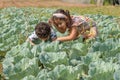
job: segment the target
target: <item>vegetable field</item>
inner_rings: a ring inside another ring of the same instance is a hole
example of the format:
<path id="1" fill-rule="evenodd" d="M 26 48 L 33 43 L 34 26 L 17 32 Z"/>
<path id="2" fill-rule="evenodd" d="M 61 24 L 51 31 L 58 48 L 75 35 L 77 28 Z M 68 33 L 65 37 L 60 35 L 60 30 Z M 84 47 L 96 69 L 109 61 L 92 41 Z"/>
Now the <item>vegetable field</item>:
<path id="1" fill-rule="evenodd" d="M 56 9 L 46 8 L 18 8 L 12 7 L 10 8 L 5 8 L 0 10 L 0 58 L 4 57 L 5 56 L 6 57 L 1 60 L 2 62 L 3 68 L 3 72 L 5 79 L 12 80 L 120 80 L 120 17 L 116 17 L 112 16 L 97 14 L 86 14 L 84 15 L 90 17 L 93 19 L 97 22 L 99 33 L 98 37 L 95 39 L 87 40 L 86 42 L 82 42 L 82 38 L 81 37 L 78 39 L 73 41 L 65 42 L 59 43 L 61 42 L 56 41 L 51 43 L 49 42 L 44 42 L 40 41 L 38 45 L 32 46 L 27 42 L 26 41 L 27 37 L 33 32 L 35 26 L 38 22 L 43 21 L 47 22 L 51 15 L 55 10 Z M 79 15 L 79 14 L 72 12 L 71 14 L 75 15 Z M 57 32 L 57 36 L 61 36 L 61 34 Z"/>

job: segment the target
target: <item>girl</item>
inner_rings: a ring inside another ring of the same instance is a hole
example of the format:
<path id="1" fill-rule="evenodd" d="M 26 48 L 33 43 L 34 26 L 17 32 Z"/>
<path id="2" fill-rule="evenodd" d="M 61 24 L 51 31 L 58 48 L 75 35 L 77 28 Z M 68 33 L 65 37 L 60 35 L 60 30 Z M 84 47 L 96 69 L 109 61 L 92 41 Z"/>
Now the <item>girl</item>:
<path id="1" fill-rule="evenodd" d="M 62 41 L 69 41 L 73 40 L 77 38 L 81 35 L 82 35 L 83 39 L 83 41 L 90 38 L 95 38 L 97 36 L 98 32 L 96 27 L 96 23 L 91 19 L 87 17 L 81 16 L 70 16 L 70 14 L 68 10 L 66 10 L 66 11 L 62 9 L 59 9 L 55 11 L 50 19 L 49 18 L 49 23 L 53 25 L 59 32 L 64 33 L 67 31 L 70 33 L 66 36 L 62 37 L 59 37 L 55 40 Z"/>

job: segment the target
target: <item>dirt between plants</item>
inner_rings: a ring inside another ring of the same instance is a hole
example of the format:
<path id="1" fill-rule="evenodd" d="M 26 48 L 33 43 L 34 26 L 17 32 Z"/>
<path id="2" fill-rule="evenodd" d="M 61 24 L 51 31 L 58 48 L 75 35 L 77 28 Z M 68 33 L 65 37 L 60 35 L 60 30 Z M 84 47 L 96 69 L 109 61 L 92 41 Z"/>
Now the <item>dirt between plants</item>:
<path id="1" fill-rule="evenodd" d="M 2 72 L 3 68 L 1 62 L 0 65 L 0 80 L 3 80 L 3 70 Z"/>
<path id="2" fill-rule="evenodd" d="M 74 3 L 69 3 L 58 0 L 33 0 L 35 1 L 31 0 L 25 0 L 27 1 L 23 0 L 0 0 L 0 8 L 4 8 L 13 6 L 18 7 L 32 7 L 30 6 L 35 7 L 62 7 L 60 6 L 64 7 L 62 6 L 69 7 L 73 7 L 71 6 L 78 7 L 86 7 L 93 6 L 95 5 L 87 4 L 74 4 L 76 3 L 72 4 Z"/>
<path id="3" fill-rule="evenodd" d="M 0 62 L 0 75 L 2 72 L 2 64 Z"/>

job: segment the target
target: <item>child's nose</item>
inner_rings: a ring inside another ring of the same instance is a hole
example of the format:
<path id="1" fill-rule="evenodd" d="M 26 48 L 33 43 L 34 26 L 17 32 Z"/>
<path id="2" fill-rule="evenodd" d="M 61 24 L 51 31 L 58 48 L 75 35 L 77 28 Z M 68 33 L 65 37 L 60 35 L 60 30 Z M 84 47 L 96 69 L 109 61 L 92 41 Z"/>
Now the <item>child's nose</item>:
<path id="1" fill-rule="evenodd" d="M 59 27 L 62 27 L 62 25 L 59 25 Z"/>

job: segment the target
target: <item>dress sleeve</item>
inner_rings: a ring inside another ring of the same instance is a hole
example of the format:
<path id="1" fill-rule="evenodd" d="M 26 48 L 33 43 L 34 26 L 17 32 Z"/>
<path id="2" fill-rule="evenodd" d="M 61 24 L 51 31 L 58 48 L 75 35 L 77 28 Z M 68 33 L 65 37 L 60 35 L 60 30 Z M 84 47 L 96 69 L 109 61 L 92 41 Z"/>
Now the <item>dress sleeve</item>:
<path id="1" fill-rule="evenodd" d="M 32 41 L 36 40 L 37 38 L 38 40 L 38 36 L 35 34 L 35 30 L 28 38 Z"/>

